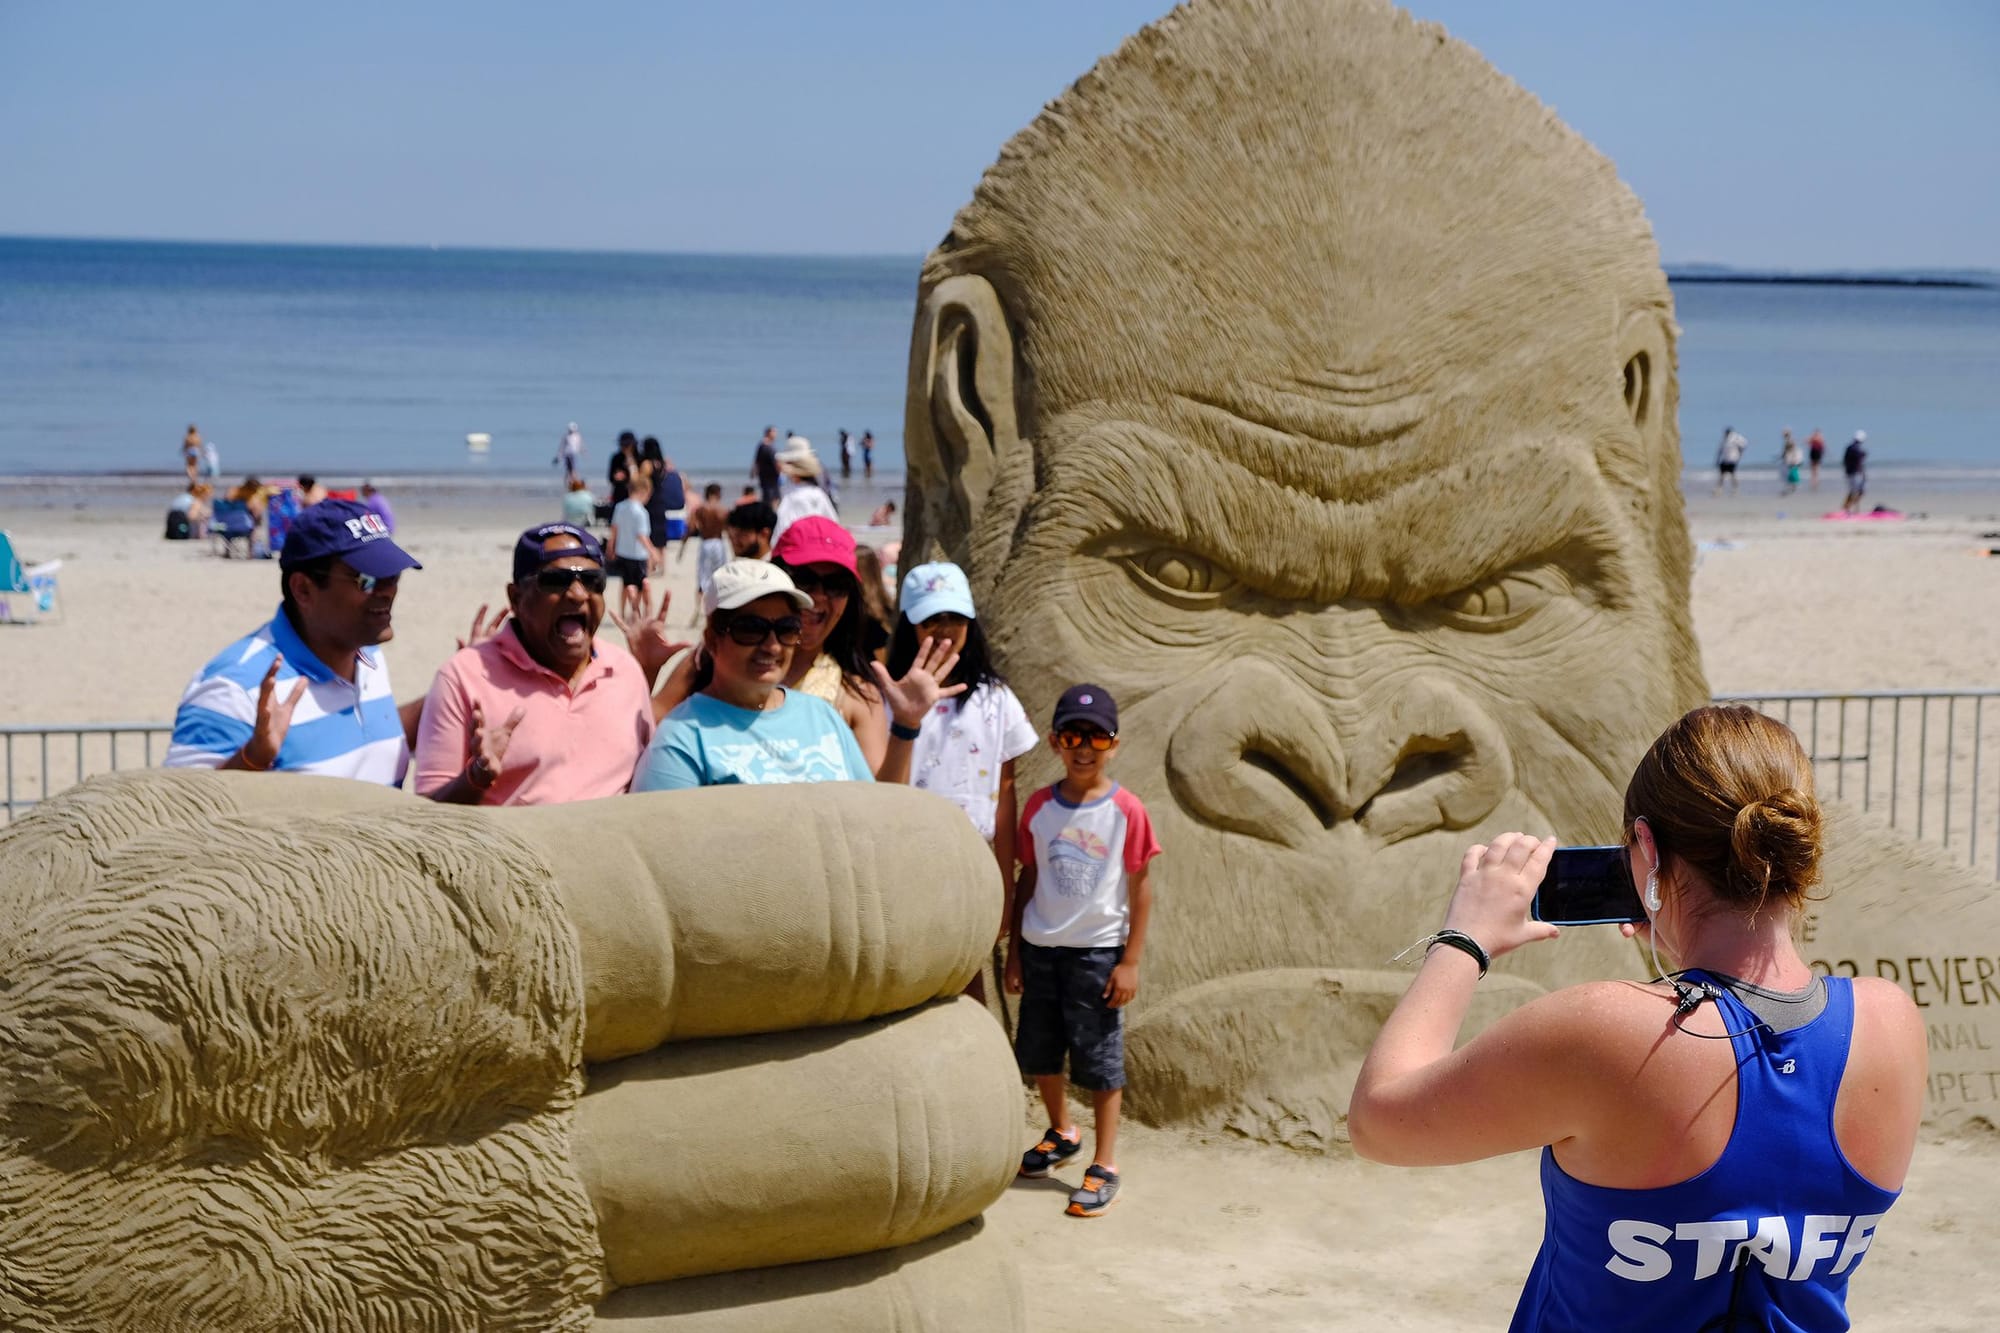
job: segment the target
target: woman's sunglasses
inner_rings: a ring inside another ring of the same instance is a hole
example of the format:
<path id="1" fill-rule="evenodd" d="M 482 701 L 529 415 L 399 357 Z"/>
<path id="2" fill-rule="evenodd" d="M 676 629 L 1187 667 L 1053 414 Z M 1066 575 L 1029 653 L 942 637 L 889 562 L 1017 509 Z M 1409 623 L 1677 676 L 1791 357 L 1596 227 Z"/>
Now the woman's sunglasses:
<path id="1" fill-rule="evenodd" d="M 768 636 L 775 635 L 780 646 L 795 647 L 802 641 L 802 620 L 796 616 L 788 616 L 773 620 L 753 615 L 743 615 L 732 618 L 723 631 L 735 644 L 746 648 L 760 646 Z"/>
<path id="2" fill-rule="evenodd" d="M 566 593 L 573 582 L 580 582 L 589 593 L 603 593 L 607 584 L 607 572 L 601 568 L 545 567 L 536 572 L 536 585 L 541 592 L 559 594 Z"/>
<path id="3" fill-rule="evenodd" d="M 1076 750 L 1088 745 L 1092 750 L 1100 752 L 1108 751 L 1116 739 L 1115 735 L 1096 730 L 1085 731 L 1074 729 L 1064 729 L 1056 733 L 1056 743 L 1063 750 Z"/>
<path id="4" fill-rule="evenodd" d="M 788 569 L 790 576 L 797 589 L 809 596 L 822 591 L 830 598 L 844 596 L 851 597 L 857 589 L 853 578 L 844 572 L 821 574 L 808 569 Z"/>

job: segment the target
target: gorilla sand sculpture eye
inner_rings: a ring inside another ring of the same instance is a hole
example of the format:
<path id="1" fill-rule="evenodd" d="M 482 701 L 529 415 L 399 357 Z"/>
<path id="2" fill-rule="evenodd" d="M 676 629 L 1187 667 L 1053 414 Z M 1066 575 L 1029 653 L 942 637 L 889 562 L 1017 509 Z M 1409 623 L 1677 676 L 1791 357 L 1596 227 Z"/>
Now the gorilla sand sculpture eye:
<path id="1" fill-rule="evenodd" d="M 1622 789 L 1636 759 L 1665 724 L 1709 698 L 1688 612 L 1690 547 L 1680 496 L 1672 299 L 1642 207 L 1603 156 L 1471 49 L 1381 0 L 1194 0 L 1129 38 L 1006 144 L 921 270 L 907 387 L 906 549 L 966 567 L 996 656 L 1032 713 L 1077 679 L 1101 680 L 1122 702 L 1120 777 L 1148 803 L 1163 843 L 1145 986 L 1130 1016 L 1131 1113 L 1311 1145 L 1338 1141 L 1354 1068 L 1405 975 L 1380 970 L 1403 945 L 1438 926 L 1462 849 L 1481 835 L 1521 827 L 1582 844 L 1618 839 Z M 1895 961 L 1850 928 L 1855 913 L 1907 892 L 1883 868 L 1927 858 L 1839 817 L 1831 859 L 1876 877 L 1837 886 L 1818 923 L 1843 940 L 1828 965 Z M 1557 947 L 1509 958 L 1481 1001 L 1499 1008 L 1553 985 L 1639 972 L 1633 951 L 1605 932 L 1575 931 Z M 2000 956 L 2000 928 L 1979 916 L 1984 955 Z"/>

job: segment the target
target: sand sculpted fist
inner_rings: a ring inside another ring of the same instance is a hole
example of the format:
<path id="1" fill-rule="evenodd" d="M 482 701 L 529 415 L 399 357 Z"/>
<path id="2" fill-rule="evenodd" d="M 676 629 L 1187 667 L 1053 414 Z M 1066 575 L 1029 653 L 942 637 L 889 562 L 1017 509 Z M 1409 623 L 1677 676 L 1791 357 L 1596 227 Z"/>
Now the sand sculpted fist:
<path id="1" fill-rule="evenodd" d="M 954 807 L 922 792 L 851 785 L 680 793 L 521 811 L 459 810 L 350 781 L 180 771 L 99 778 L 46 803 L 0 834 L 0 1326 L 46 1330 L 587 1329 L 616 1315 L 616 1328 L 857 1327 L 1016 1328 L 1020 1306 L 1007 1269 L 966 1226 L 1011 1179 L 1021 1116 L 1018 1084 L 1003 1032 L 980 1007 L 955 997 L 988 949 L 998 902 L 989 853 Z M 846 1264 L 766 1268 L 845 1256 Z"/>

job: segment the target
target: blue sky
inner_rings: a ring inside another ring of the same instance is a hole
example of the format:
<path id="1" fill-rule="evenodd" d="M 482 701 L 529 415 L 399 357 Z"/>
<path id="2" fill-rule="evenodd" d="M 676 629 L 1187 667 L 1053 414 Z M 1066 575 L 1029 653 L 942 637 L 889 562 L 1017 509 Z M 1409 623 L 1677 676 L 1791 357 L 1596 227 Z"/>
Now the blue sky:
<path id="1" fill-rule="evenodd" d="M 1165 0 L 938 0 L 866 4 L 620 0 L 566 7 L 501 0 L 296 6 L 226 0 L 160 4 L 0 0 L 0 234 L 802 253 L 921 253 L 935 242 L 1003 141 L 1124 36 L 1166 10 Z M 1983 0 L 1685 0 L 1651 6 L 1603 0 L 1420 0 L 1412 8 L 1469 41 L 1605 151 L 1646 203 L 1667 260 L 1793 266 L 2000 266 L 2000 6 Z"/>

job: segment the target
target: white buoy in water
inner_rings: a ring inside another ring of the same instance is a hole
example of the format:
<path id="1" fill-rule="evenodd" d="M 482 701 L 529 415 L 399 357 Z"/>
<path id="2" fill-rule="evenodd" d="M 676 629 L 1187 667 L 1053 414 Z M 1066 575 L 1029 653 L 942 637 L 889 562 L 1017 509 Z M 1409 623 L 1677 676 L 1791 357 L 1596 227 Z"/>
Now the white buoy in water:
<path id="1" fill-rule="evenodd" d="M 468 453 L 485 454 L 489 452 L 491 447 L 491 436 L 486 433 L 469 433 L 465 436 Z"/>

